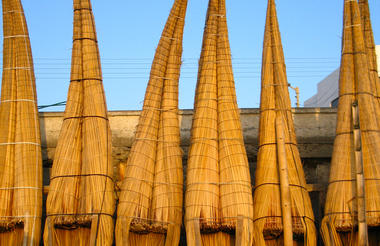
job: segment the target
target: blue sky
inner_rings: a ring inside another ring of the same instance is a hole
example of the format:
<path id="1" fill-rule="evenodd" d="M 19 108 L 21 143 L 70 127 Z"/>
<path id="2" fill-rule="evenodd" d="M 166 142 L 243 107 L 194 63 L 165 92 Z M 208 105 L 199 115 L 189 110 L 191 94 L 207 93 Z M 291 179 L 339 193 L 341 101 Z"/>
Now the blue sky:
<path id="1" fill-rule="evenodd" d="M 92 0 L 97 30 L 107 102 L 109 110 L 132 110 L 141 109 L 151 64 L 157 44 L 171 7 L 173 0 L 141 0 L 137 1 L 125 0 Z M 277 9 L 287 67 L 288 79 L 292 85 L 300 87 L 301 95 L 301 103 L 316 93 L 316 84 L 339 66 L 340 60 L 343 6 L 343 0 L 277 0 Z M 34 60 L 39 105 L 51 104 L 66 100 L 70 73 L 73 13 L 71 0 L 22 0 L 29 28 Z M 240 108 L 259 107 L 260 95 L 260 81 L 262 46 L 267 0 L 226 0 L 229 32 L 238 102 Z M 180 108 L 192 108 L 197 75 L 197 64 L 200 52 L 208 0 L 189 0 L 184 33 L 184 43 L 183 62 L 180 83 Z M 380 0 L 369 0 L 376 44 L 380 44 Z M 65 107 L 57 107 L 48 109 L 62 111 Z M 295 94 L 291 92 L 293 106 Z M 2 23 L 0 32 L 2 36 Z"/>

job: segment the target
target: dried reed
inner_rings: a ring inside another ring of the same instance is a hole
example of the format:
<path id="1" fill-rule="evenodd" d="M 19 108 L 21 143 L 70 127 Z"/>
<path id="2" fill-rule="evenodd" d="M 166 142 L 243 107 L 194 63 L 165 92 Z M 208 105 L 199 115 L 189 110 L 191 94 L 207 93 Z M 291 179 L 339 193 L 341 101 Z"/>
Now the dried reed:
<path id="1" fill-rule="evenodd" d="M 125 176 L 122 185 L 117 214 L 116 235 L 116 245 L 178 245 L 180 237 L 180 231 L 182 222 L 183 190 L 182 152 L 180 148 L 180 135 L 178 115 L 178 84 L 181 64 L 183 31 L 187 5 L 187 0 L 175 0 L 160 40 L 152 66 L 149 83 L 146 92 L 143 109 L 140 118 L 135 137 L 125 170 Z"/>
<path id="2" fill-rule="evenodd" d="M 208 8 L 203 41 L 203 46 L 199 66 L 198 80 L 194 106 L 194 114 L 187 172 L 186 201 L 186 212 L 185 219 L 188 245 L 233 245 L 250 245 L 252 241 L 252 201 L 250 176 L 241 127 L 239 111 L 237 106 L 231 60 L 226 17 L 225 0 L 210 0 Z"/>
<path id="3" fill-rule="evenodd" d="M 44 236 L 45 245 L 112 245 L 113 239 L 113 218 L 115 202 L 114 192 L 113 171 L 111 159 L 111 138 L 104 92 L 103 88 L 100 61 L 93 15 L 90 0 L 74 0 L 74 23 L 71 80 L 62 128 L 57 146 L 51 175 L 49 192 L 46 205 L 47 213 Z"/>
<path id="4" fill-rule="evenodd" d="M 376 119 L 378 120 L 378 126 L 380 126 L 380 82 L 379 75 L 377 69 L 377 62 L 376 47 L 373 34 L 370 13 L 368 0 L 359 0 L 359 6 L 361 18 L 362 29 L 364 36 L 364 41 L 367 54 L 370 77 L 371 83 L 371 87 L 375 93 L 377 104 L 375 104 L 377 115 Z"/>
<path id="5" fill-rule="evenodd" d="M 0 237 L 0 245 L 39 245 L 41 230 L 42 196 L 42 165 L 40 141 L 40 133 L 33 63 L 28 31 L 22 5 L 20 0 L 2 0 L 4 41 L 3 46 L 3 62 L 0 111 Z"/>
<path id="6" fill-rule="evenodd" d="M 283 236 L 285 226 L 292 227 L 294 245 L 316 245 L 316 232 L 311 202 L 306 187 L 306 182 L 297 145 L 291 110 L 291 104 L 289 96 L 285 64 L 275 4 L 274 0 L 268 0 L 268 4 L 264 40 L 263 54 L 261 103 L 259 139 L 259 146 L 253 205 L 254 209 L 254 245 L 284 245 Z M 278 142 L 276 134 L 276 120 L 282 122 L 285 145 L 286 164 L 289 186 L 284 186 L 280 181 L 280 173 L 279 160 L 284 157 L 278 154 Z M 282 209 L 283 203 L 280 189 L 284 188 L 290 192 L 291 216 L 291 225 L 284 223 Z"/>
<path id="7" fill-rule="evenodd" d="M 379 238 L 376 239 L 376 227 L 378 236 L 378 231 L 380 224 L 380 136 L 379 127 L 376 117 L 377 113 L 375 88 L 370 78 L 370 71 L 360 17 L 358 2 L 345 0 L 344 5 L 344 22 L 341 65 L 340 72 L 340 91 L 336 135 L 332 159 L 329 183 L 325 207 L 325 216 L 322 222 L 321 232 L 326 245 L 358 245 L 357 219 L 359 211 L 365 213 L 368 226 L 374 234 L 369 236 L 371 245 L 377 245 Z M 362 151 L 365 186 L 365 211 L 363 206 L 359 208 L 356 187 L 356 165 L 354 152 L 353 117 L 351 110 L 352 105 L 356 100 L 358 104 Z"/>

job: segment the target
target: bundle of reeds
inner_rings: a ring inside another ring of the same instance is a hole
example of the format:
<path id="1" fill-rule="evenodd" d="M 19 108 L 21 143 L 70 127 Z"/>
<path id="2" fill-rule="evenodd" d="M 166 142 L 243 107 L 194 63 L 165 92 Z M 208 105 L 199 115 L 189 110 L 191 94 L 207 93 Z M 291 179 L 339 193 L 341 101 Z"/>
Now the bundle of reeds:
<path id="1" fill-rule="evenodd" d="M 329 181 L 325 207 L 325 216 L 322 222 L 321 232 L 326 245 L 367 245 L 368 235 L 366 227 L 378 232 L 369 233 L 369 245 L 378 245 L 380 220 L 380 134 L 376 117 L 376 97 L 374 85 L 370 78 L 370 72 L 360 17 L 358 2 L 345 0 L 344 5 L 344 21 L 341 64 L 340 71 L 340 89 L 337 124 Z M 357 112 L 352 108 L 358 108 Z M 354 102 L 357 106 L 353 107 Z"/>
<path id="2" fill-rule="evenodd" d="M 40 133 L 34 72 L 32 56 L 28 31 L 22 5 L 20 0 L 2 0 L 4 41 L 3 46 L 3 62 L 0 110 L 0 245 L 39 245 L 41 230 L 42 196 L 42 165 L 40 141 Z"/>
<path id="3" fill-rule="evenodd" d="M 275 0 L 268 0 L 268 4 L 263 48 L 262 75 L 259 138 L 259 146 L 257 166 L 255 177 L 255 186 L 253 199 L 254 215 L 254 245 L 316 245 L 316 232 L 313 213 L 310 198 L 306 186 L 303 168 L 298 150 L 292 116 L 284 57 L 276 11 Z"/>
<path id="4" fill-rule="evenodd" d="M 364 41 L 367 54 L 369 71 L 370 74 L 371 86 L 375 92 L 377 104 L 375 104 L 377 114 L 378 124 L 380 127 L 380 108 L 379 110 L 380 104 L 380 82 L 379 75 L 377 69 L 377 62 L 376 47 L 373 34 L 370 13 L 368 0 L 359 0 L 359 6 L 361 18 L 362 29 L 364 37 Z"/>
<path id="5" fill-rule="evenodd" d="M 115 202 L 112 164 L 111 159 L 111 138 L 105 98 L 103 87 L 99 53 L 97 42 L 94 20 L 90 0 L 74 0 L 74 20 L 71 78 L 63 124 L 57 146 L 52 169 L 49 192 L 46 205 L 47 217 L 44 234 L 45 245 L 113 245 L 113 218 Z"/>
<path id="6" fill-rule="evenodd" d="M 122 183 L 117 213 L 116 234 L 116 245 L 178 245 L 179 241 L 182 218 L 183 194 L 183 183 L 182 152 L 180 146 L 180 135 L 178 113 L 178 86 L 181 64 L 183 31 L 187 5 L 187 0 L 175 0 L 157 48 L 151 71 L 150 78 L 147 88 L 143 107 L 136 132 L 135 138 L 125 169 L 125 177 Z"/>
<path id="7" fill-rule="evenodd" d="M 237 106 L 228 35 L 226 15 L 225 0 L 210 0 L 208 8 L 203 41 L 203 46 L 200 60 L 197 86 L 194 107 L 194 115 L 192 127 L 191 142 L 188 160 L 186 193 L 185 218 L 188 245 L 252 245 L 252 219 L 253 215 L 250 174 L 244 144 L 241 127 L 239 111 Z"/>

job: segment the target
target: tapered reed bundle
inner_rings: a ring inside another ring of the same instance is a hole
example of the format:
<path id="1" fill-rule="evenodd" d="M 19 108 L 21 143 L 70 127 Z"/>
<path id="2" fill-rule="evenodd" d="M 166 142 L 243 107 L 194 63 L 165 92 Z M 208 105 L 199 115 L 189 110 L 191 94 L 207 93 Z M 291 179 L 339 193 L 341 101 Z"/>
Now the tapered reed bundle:
<path id="1" fill-rule="evenodd" d="M 101 67 L 93 15 L 90 0 L 74 0 L 74 24 L 71 79 L 63 123 L 55 154 L 50 181 L 50 186 L 46 204 L 47 216 L 44 234 L 45 245 L 113 245 L 113 218 L 115 202 L 112 161 L 111 163 L 111 138 L 105 98 L 102 82 Z"/>
<path id="2" fill-rule="evenodd" d="M 40 139 L 40 130 L 38 114 L 34 72 L 32 56 L 28 31 L 22 5 L 20 0 L 2 0 L 4 41 L 3 46 L 3 62 L 0 110 L 0 245 L 39 245 L 41 230 L 42 196 L 42 165 Z"/>
<path id="3" fill-rule="evenodd" d="M 364 37 L 364 41 L 367 54 L 369 71 L 370 75 L 371 87 L 375 93 L 377 104 L 375 104 L 377 114 L 378 124 L 380 127 L 380 108 L 379 110 L 380 104 L 380 82 L 379 75 L 377 69 L 377 62 L 376 47 L 372 27 L 368 0 L 359 0 L 359 6 L 361 18 L 362 29 Z"/>
<path id="4" fill-rule="evenodd" d="M 306 187 L 306 181 L 297 145 L 291 110 L 291 104 L 289 96 L 285 64 L 275 4 L 274 0 L 268 0 L 268 4 L 264 40 L 262 68 L 262 84 L 260 112 L 259 145 L 257 168 L 255 176 L 254 203 L 254 245 L 284 245 L 284 227 L 291 227 L 293 236 L 293 244 L 298 245 L 316 245 L 316 232 L 311 202 Z M 279 191 L 283 188 L 291 194 L 289 203 L 291 208 L 291 225 L 285 223 L 282 207 L 285 201 L 280 198 L 284 195 Z M 286 161 L 288 186 L 280 181 L 280 160 Z M 284 136 L 284 144 L 279 143 L 279 137 L 275 130 L 282 132 Z M 283 130 L 276 128 L 276 119 L 279 123 Z M 284 147 L 285 153 L 278 151 L 279 147 Z"/>
<path id="5" fill-rule="evenodd" d="M 125 177 L 122 184 L 117 214 L 116 233 L 116 245 L 178 245 L 179 241 L 182 218 L 183 194 L 183 183 L 182 152 L 180 148 L 180 135 L 178 115 L 178 86 L 181 64 L 183 31 L 187 5 L 187 0 L 175 0 L 157 48 L 151 71 L 150 78 L 147 88 L 142 112 L 139 121 L 134 142 L 125 169 Z"/>
<path id="6" fill-rule="evenodd" d="M 187 172 L 186 201 L 185 207 L 186 211 L 185 219 L 188 245 L 233 245 L 248 245 L 252 244 L 252 205 L 251 184 L 248 163 L 245 150 L 241 127 L 239 111 L 237 106 L 227 27 L 225 0 L 210 0 L 208 8 L 203 41 L 203 46 L 199 66 L 198 80 L 194 106 L 194 114 Z"/>
<path id="7" fill-rule="evenodd" d="M 375 235 L 369 234 L 370 245 L 378 245 L 378 232 L 380 224 L 380 136 L 379 127 L 376 117 L 376 97 L 374 85 L 370 78 L 370 72 L 360 17 L 358 2 L 345 0 L 344 5 L 344 21 L 341 64 L 340 71 L 340 92 L 336 133 L 332 158 L 330 177 L 325 206 L 325 216 L 322 222 L 321 232 L 326 245 L 358 245 L 358 214 L 365 212 L 368 227 Z M 354 131 L 352 105 L 357 100 L 358 108 L 362 150 L 361 150 L 364 173 L 365 206 L 358 206 L 361 197 L 357 197 L 357 191 L 356 166 L 353 130 Z"/>

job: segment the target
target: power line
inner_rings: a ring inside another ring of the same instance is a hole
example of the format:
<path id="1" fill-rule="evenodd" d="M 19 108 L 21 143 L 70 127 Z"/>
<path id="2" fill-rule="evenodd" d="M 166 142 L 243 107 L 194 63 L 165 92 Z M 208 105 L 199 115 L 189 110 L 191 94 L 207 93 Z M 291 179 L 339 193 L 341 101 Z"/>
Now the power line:
<path id="1" fill-rule="evenodd" d="M 64 106 L 66 105 L 66 101 L 64 101 L 56 103 L 47 105 L 42 105 L 38 106 L 38 109 L 43 109 L 51 107 Z"/>

